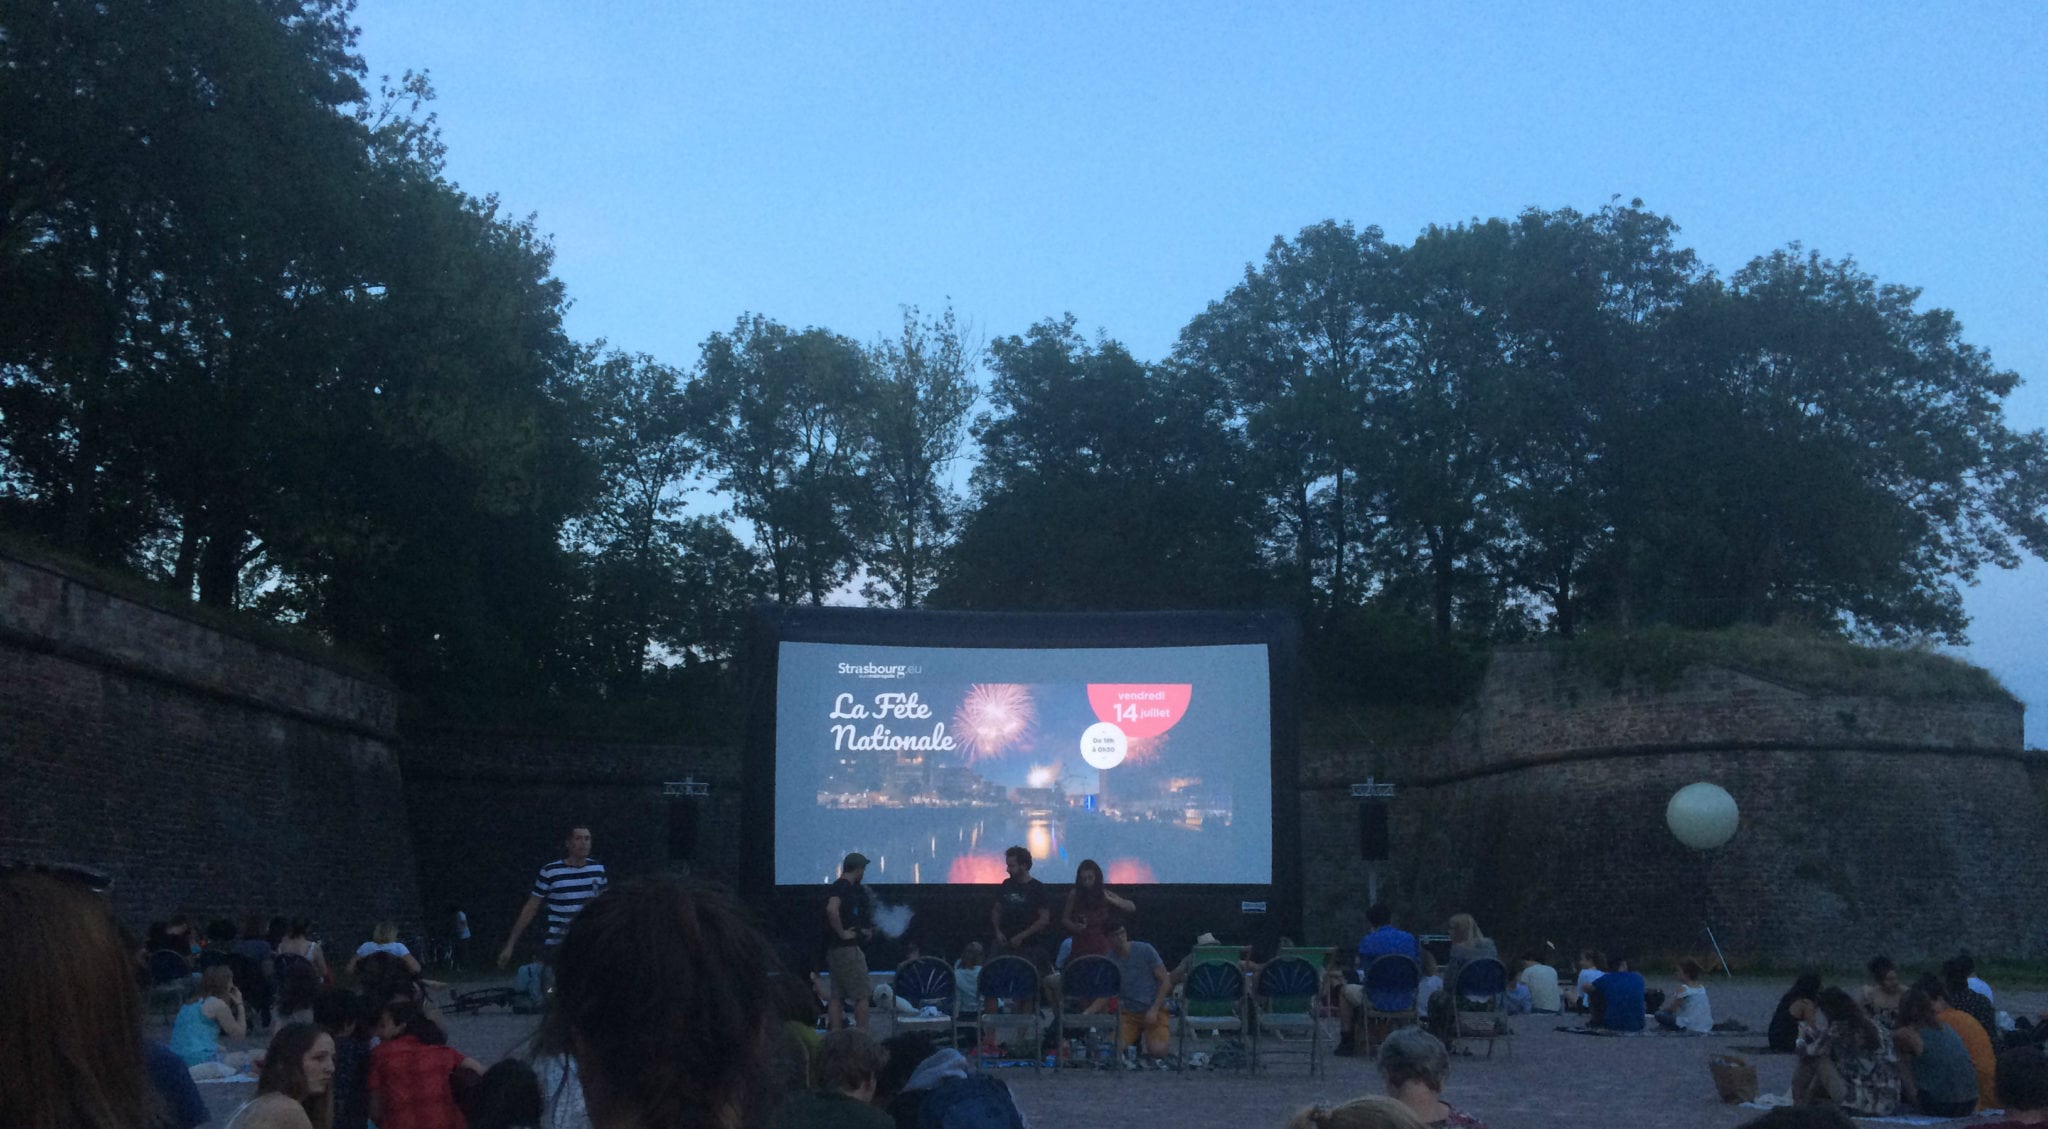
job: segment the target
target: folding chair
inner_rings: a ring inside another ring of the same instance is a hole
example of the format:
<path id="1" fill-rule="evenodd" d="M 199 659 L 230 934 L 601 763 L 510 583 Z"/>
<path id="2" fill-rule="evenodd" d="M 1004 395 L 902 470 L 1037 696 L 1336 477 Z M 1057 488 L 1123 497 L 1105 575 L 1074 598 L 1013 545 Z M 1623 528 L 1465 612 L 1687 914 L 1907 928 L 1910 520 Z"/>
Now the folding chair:
<path id="1" fill-rule="evenodd" d="M 1507 988 L 1507 974 L 1503 962 L 1492 958 L 1480 958 L 1469 961 L 1461 969 L 1451 995 L 1458 1038 L 1484 1039 L 1488 1046 L 1488 1058 L 1492 1056 L 1495 1040 L 1509 1032 L 1506 1024 L 1505 995 Z"/>
<path id="2" fill-rule="evenodd" d="M 917 1016 L 891 1015 L 892 1032 L 911 1030 L 934 1030 L 949 1033 L 955 1021 L 957 1007 L 954 971 L 949 963 L 937 957 L 925 956 L 903 963 L 896 971 L 892 985 L 895 998 L 919 1009 Z M 936 1009 L 937 1015 L 925 1014 L 928 1009 Z"/>
<path id="3" fill-rule="evenodd" d="M 1115 1047 L 1120 1025 L 1120 1013 L 1110 1005 L 1119 999 L 1121 992 L 1121 971 L 1116 962 L 1103 955 L 1088 955 L 1069 960 L 1062 970 L 1060 990 L 1060 1012 L 1058 1019 L 1063 1040 L 1069 1031 L 1079 1031 L 1086 1044 L 1083 1061 L 1094 1062 L 1098 1036 L 1108 1033 L 1110 1047 Z M 1079 1010 L 1068 1011 L 1069 1005 L 1079 1005 Z"/>
<path id="4" fill-rule="evenodd" d="M 1243 973 L 1234 960 L 1209 960 L 1192 965 L 1183 984 L 1183 1008 L 1178 1024 L 1176 1054 L 1180 1069 L 1185 1070 L 1188 1064 L 1187 1041 L 1196 1029 L 1220 1038 L 1226 1032 L 1244 1033 L 1245 983 Z"/>
<path id="5" fill-rule="evenodd" d="M 991 959 L 981 968 L 977 989 L 985 1000 L 996 1000 L 999 1009 L 990 1012 L 985 1006 L 977 1025 L 976 1065 L 978 1070 L 986 1066 L 986 1050 L 999 1034 L 1012 1033 L 1027 1050 L 1027 1054 L 1034 1066 L 1041 1067 L 1044 1020 L 1039 1008 L 1040 976 L 1031 961 L 1013 955 L 1003 955 Z"/>
<path id="6" fill-rule="evenodd" d="M 1400 954 L 1383 954 L 1374 958 L 1366 967 L 1362 988 L 1363 1005 L 1361 1015 L 1366 1030 L 1368 1054 L 1376 1053 L 1377 1043 L 1371 1038 L 1375 1021 L 1388 1021 L 1387 1028 L 1419 1022 L 1422 1003 L 1417 996 L 1422 972 L 1416 959 Z M 1404 999 L 1406 1007 L 1385 1009 L 1375 1006 L 1375 995 L 1385 1000 Z"/>
<path id="7" fill-rule="evenodd" d="M 1317 996 L 1321 988 L 1320 975 L 1312 964 L 1297 957 L 1281 957 L 1260 968 L 1255 982 L 1253 1008 L 1252 1068 L 1256 1073 L 1268 1054 L 1301 1053 L 1285 1049 L 1286 1043 L 1306 1041 L 1310 1076 L 1319 1074 L 1321 1029 L 1316 1012 Z M 1273 1044 L 1271 1051 L 1267 1046 L 1269 1036 Z"/>

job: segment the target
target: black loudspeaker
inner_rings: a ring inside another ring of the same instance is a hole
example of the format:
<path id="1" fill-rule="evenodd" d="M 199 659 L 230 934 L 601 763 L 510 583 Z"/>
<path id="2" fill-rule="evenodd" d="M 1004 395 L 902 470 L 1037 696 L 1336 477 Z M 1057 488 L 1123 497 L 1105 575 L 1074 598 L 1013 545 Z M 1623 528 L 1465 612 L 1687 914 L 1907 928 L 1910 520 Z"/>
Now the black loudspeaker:
<path id="1" fill-rule="evenodd" d="M 1366 861 L 1385 861 L 1389 858 L 1390 840 L 1388 806 L 1385 801 L 1368 799 L 1359 802 L 1359 846 L 1361 858 Z"/>
<path id="2" fill-rule="evenodd" d="M 668 799 L 667 831 L 669 861 L 691 861 L 694 857 L 698 839 L 699 810 L 697 801 L 692 797 L 674 796 Z"/>

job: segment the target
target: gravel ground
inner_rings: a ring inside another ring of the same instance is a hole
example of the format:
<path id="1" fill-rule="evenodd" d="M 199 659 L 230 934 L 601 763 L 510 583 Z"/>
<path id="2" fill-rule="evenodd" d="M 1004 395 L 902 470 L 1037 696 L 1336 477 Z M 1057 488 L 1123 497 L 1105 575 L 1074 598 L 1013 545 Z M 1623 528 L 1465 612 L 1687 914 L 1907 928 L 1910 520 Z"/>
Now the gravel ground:
<path id="1" fill-rule="evenodd" d="M 1671 1129 L 1727 1129 L 1755 1116 L 1754 1111 L 1723 1105 L 1716 1097 L 1706 1062 L 1715 1053 L 1762 1046 L 1763 1031 L 1783 985 L 1777 982 L 1710 980 L 1715 1018 L 1740 1020 L 1752 1029 L 1748 1034 L 1684 1037 L 1595 1038 L 1559 1032 L 1557 1016 L 1526 1016 L 1513 1019 L 1516 1035 L 1500 1042 L 1491 1058 L 1479 1043 L 1476 1056 L 1455 1058 L 1446 1092 L 1449 1101 L 1498 1129 L 1550 1129 L 1655 1126 Z M 1021 1068 L 1000 1070 L 1034 1127 L 1127 1125 L 1135 1115 L 1170 1118 L 1173 1129 L 1278 1129 L 1296 1108 L 1319 1101 L 1335 1103 L 1381 1090 L 1370 1060 L 1326 1058 L 1323 1074 L 1310 1078 L 1303 1063 L 1293 1060 L 1253 1075 L 1232 1071 L 1134 1074 L 1072 1070 L 1053 1073 Z M 497 1012 L 449 1019 L 450 1042 L 487 1064 L 518 1049 L 533 1031 L 534 1019 Z M 1788 1092 L 1793 1064 L 1789 1056 L 1752 1054 L 1764 1092 Z M 201 1085 L 219 1126 L 253 1090 L 249 1084 Z M 2018 1014 L 2038 1014 L 2048 1006 L 2048 992 L 2005 992 L 1998 1004 Z"/>

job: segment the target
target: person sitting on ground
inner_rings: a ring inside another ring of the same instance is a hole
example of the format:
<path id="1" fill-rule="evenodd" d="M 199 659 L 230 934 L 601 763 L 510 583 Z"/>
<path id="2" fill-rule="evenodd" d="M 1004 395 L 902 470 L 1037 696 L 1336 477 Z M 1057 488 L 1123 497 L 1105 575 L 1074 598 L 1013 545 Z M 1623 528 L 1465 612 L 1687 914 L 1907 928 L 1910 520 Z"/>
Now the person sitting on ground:
<path id="1" fill-rule="evenodd" d="M 877 1076 L 876 1089 L 870 1103 L 891 1116 L 894 1124 L 904 1129 L 916 1129 L 918 1122 L 918 1107 L 930 1086 L 915 1092 L 908 1091 L 908 1085 L 923 1065 L 937 1055 L 943 1045 L 939 1038 L 930 1032 L 913 1031 L 896 1034 L 882 1043 L 887 1059 Z M 966 1059 L 958 1050 L 946 1046 L 960 1065 L 960 1076 L 966 1076 Z"/>
<path id="2" fill-rule="evenodd" d="M 280 959 L 286 956 L 302 959 L 312 968 L 323 986 L 332 985 L 333 975 L 320 944 L 311 938 L 312 925 L 309 920 L 302 918 L 291 919 L 287 926 L 284 938 L 277 944 L 277 952 Z"/>
<path id="3" fill-rule="evenodd" d="M 1379 1048 L 1378 1062 L 1387 1093 L 1406 1107 L 1426 1126 L 1451 1127 L 1455 1129 L 1486 1129 L 1483 1122 L 1453 1107 L 1443 1099 L 1449 1064 L 1448 1052 L 1440 1040 L 1420 1028 L 1408 1027 L 1391 1032 Z"/>
<path id="4" fill-rule="evenodd" d="M 542 1054 L 574 1057 L 591 1124 L 597 1129 L 686 1125 L 749 1127 L 765 1123 L 772 1100 L 767 1080 L 768 1036 L 776 1014 L 759 1006 L 768 993 L 767 944 L 722 892 L 672 878 L 649 876 L 610 886 L 585 905 L 557 948 L 554 995 L 537 1039 Z"/>
<path id="5" fill-rule="evenodd" d="M 1922 1113 L 1945 1118 L 1965 1116 L 1977 1109 L 1980 1097 L 1973 1063 L 1959 1035 L 1937 1019 L 1932 998 L 1918 988 L 1909 990 L 1902 996 L 1898 1012 L 1900 1022 L 1893 1035 L 1901 1066 L 1903 1099 Z"/>
<path id="6" fill-rule="evenodd" d="M 1895 1029 L 1898 1025 L 1898 1009 L 1905 990 L 1895 963 L 1887 955 L 1877 955 L 1868 964 L 1871 981 L 1859 990 L 1858 1001 L 1870 1016 L 1886 1029 Z"/>
<path id="7" fill-rule="evenodd" d="M 1022 1129 L 1024 1122 L 1006 1083 L 985 1072 L 970 1072 L 966 1057 L 955 1047 L 938 1045 L 928 1037 L 900 1036 L 887 1042 L 893 1063 L 885 1068 L 874 1099 L 877 1105 L 887 1109 L 898 1129 L 916 1129 L 920 1126 L 959 1124 L 953 1117 L 971 1114 L 966 1123 L 977 1125 L 1001 1125 L 1014 1129 Z M 906 1078 L 895 1063 L 899 1060 L 916 1060 Z"/>
<path id="8" fill-rule="evenodd" d="M 481 1078 L 484 1069 L 476 1060 L 447 1045 L 445 1032 L 413 1002 L 400 1000 L 382 1006 L 375 1033 L 379 1041 L 372 1051 L 366 1083 L 370 1120 L 381 1129 L 442 1129 L 449 1126 L 460 1128 L 464 1122 L 455 1095 L 454 1072 L 467 1071 L 472 1082 Z"/>
<path id="9" fill-rule="evenodd" d="M 1433 953 L 1425 948 L 1421 952 L 1420 964 L 1421 978 L 1418 984 L 1417 995 L 1418 1004 L 1425 1002 L 1444 989 L 1445 983 L 1441 969 Z"/>
<path id="10" fill-rule="evenodd" d="M 828 1033 L 820 1044 L 817 1062 L 818 1088 L 786 1093 L 769 1123 L 775 1129 L 895 1129 L 891 1115 L 869 1103 L 876 1093 L 878 1077 L 888 1060 L 888 1052 L 865 1031 L 858 1028 L 842 1028 Z"/>
<path id="11" fill-rule="evenodd" d="M 1170 1044 L 1170 1029 L 1166 1006 L 1172 989 L 1166 966 L 1153 946 L 1145 942 L 1130 940 L 1126 922 L 1113 919 L 1105 930 L 1113 948 L 1109 955 L 1118 965 L 1120 979 L 1118 1048 L 1137 1045 L 1141 1056 L 1155 1061 L 1164 1058 Z"/>
<path id="12" fill-rule="evenodd" d="M 129 959 L 107 903 L 95 890 L 104 888 L 105 878 L 82 871 L 0 863 L 0 1126 L 27 1129 L 128 1129 L 152 1124 L 155 1104 L 142 1032 L 142 1001 L 128 973 Z"/>
<path id="13" fill-rule="evenodd" d="M 1792 1096 L 1797 1104 L 1835 1104 L 1854 1116 L 1889 1117 L 1896 1113 L 1902 1085 L 1890 1032 L 1874 1021 L 1866 1011 L 1841 988 L 1828 987 L 1821 991 L 1814 1010 L 1802 1023 L 1797 1049 L 1801 1057 L 1793 1077 Z"/>
<path id="14" fill-rule="evenodd" d="M 1645 1028 L 1645 980 L 1641 975 L 1630 970 L 1626 960 L 1616 960 L 1615 971 L 1605 973 L 1590 983 L 1585 993 L 1588 1003 L 1588 1026 L 1623 1032 L 1639 1032 Z"/>
<path id="15" fill-rule="evenodd" d="M 1821 978 L 1818 972 L 1804 971 L 1798 975 L 1791 986 L 1778 1003 L 1769 1024 L 1767 1035 L 1767 1044 L 1770 1051 L 1780 1053 L 1792 1053 L 1795 1049 L 1798 1032 L 1799 1018 L 1793 1014 L 1794 1005 L 1802 1002 L 1810 1005 L 1816 1000 L 1821 987 Z"/>
<path id="16" fill-rule="evenodd" d="M 1937 1021 L 1949 1027 L 1961 1040 L 1970 1058 L 1976 1075 L 1980 1102 L 1984 1108 L 1991 1108 L 1995 1103 L 1996 1051 L 1987 1030 L 1970 1015 L 1950 1005 L 1945 984 L 1931 975 L 1920 977 L 1914 987 L 1929 996 Z"/>
<path id="17" fill-rule="evenodd" d="M 1127 916 L 1135 913 L 1135 904 L 1105 887 L 1102 868 L 1094 859 L 1084 859 L 1077 865 L 1074 884 L 1067 895 L 1061 922 L 1074 940 L 1069 956 L 1106 955 L 1111 951 L 1106 929 L 1112 910 Z"/>
<path id="18" fill-rule="evenodd" d="M 1369 1096 L 1356 1099 L 1335 1107 L 1318 1105 L 1300 1110 L 1287 1122 L 1287 1129 L 1427 1129 L 1406 1106 L 1389 1097 Z"/>
<path id="19" fill-rule="evenodd" d="M 421 973 L 421 965 L 405 944 L 398 940 L 398 927 L 395 922 L 385 921 L 377 924 L 373 930 L 372 939 L 359 946 L 349 962 L 347 969 L 350 974 L 355 974 L 360 964 L 373 954 L 384 953 L 396 958 L 410 973 L 417 975 Z"/>
<path id="20" fill-rule="evenodd" d="M 1696 961 L 1686 958 L 1679 963 L 1679 985 L 1654 1016 L 1661 1028 L 1703 1034 L 1712 1033 L 1713 1021 L 1706 987 L 1701 983 L 1702 969 Z"/>
<path id="21" fill-rule="evenodd" d="M 334 1039 L 334 1071 L 332 1084 L 334 1129 L 365 1129 L 368 1121 L 367 1077 L 371 1051 L 371 1031 L 376 1021 L 361 995 L 342 989 L 328 989 L 315 998 L 313 1007 L 314 1021 Z"/>
<path id="22" fill-rule="evenodd" d="M 1966 1013 L 1977 1022 L 1988 1035 L 1995 1035 L 1999 1030 L 1995 1009 L 1990 999 L 1973 989 L 1969 983 L 1975 962 L 1965 954 L 1946 960 L 1941 967 L 1941 979 L 1947 1005 Z"/>
<path id="23" fill-rule="evenodd" d="M 485 1073 L 472 1102 L 473 1111 L 467 1118 L 467 1129 L 534 1129 L 543 1121 L 545 1101 L 539 1078 L 532 1066 L 521 1060 L 508 1058 L 493 1064 Z"/>
<path id="24" fill-rule="evenodd" d="M 1606 973 L 1606 960 L 1604 954 L 1594 948 L 1581 949 L 1576 964 L 1577 970 L 1573 985 L 1567 990 L 1567 1001 L 1574 1011 L 1590 1012 L 1590 1000 L 1589 991 L 1593 983 Z"/>
<path id="25" fill-rule="evenodd" d="M 1966 950 L 1962 950 L 1952 959 L 1964 978 L 1966 987 L 1984 997 L 1987 1003 L 1995 1006 L 1995 995 L 1990 985 L 1976 975 L 1976 967 L 1973 955 Z"/>
<path id="26" fill-rule="evenodd" d="M 263 1058 L 254 1097 L 231 1117 L 224 1129 L 331 1129 L 333 1121 L 334 1038 L 313 1023 L 295 1023 L 282 1026 L 271 1040 Z"/>
<path id="27" fill-rule="evenodd" d="M 1527 990 L 1528 1011 L 1540 1014 L 1559 1014 L 1563 1006 L 1561 985 L 1555 967 L 1550 964 L 1544 950 L 1530 950 L 1522 955 L 1515 980 Z"/>
<path id="28" fill-rule="evenodd" d="M 1497 945 L 1493 940 L 1483 935 L 1474 917 L 1468 913 L 1452 915 L 1447 924 L 1451 945 L 1443 974 L 1445 983 L 1455 991 L 1459 982 L 1459 977 L 1466 965 L 1477 959 L 1498 959 Z"/>
<path id="29" fill-rule="evenodd" d="M 183 1060 L 196 1080 L 229 1077 L 239 1072 L 254 1057 L 246 1052 L 225 1052 L 223 1040 L 243 1038 L 248 1032 L 247 1015 L 242 995 L 233 982 L 232 972 L 226 964 L 217 964 L 206 969 L 174 1021 L 169 1048 Z"/>
<path id="30" fill-rule="evenodd" d="M 2032 1046 L 2007 1050 L 1998 1057 L 1996 1065 L 1996 1104 L 2005 1112 L 2004 1120 L 1973 1125 L 1969 1129 L 2015 1129 L 2048 1125 L 2048 1057 L 2041 1048 Z"/>
<path id="31" fill-rule="evenodd" d="M 1368 1001 L 1364 986 L 1365 975 L 1374 960 L 1387 955 L 1405 956 L 1420 963 L 1424 956 L 1415 936 L 1394 926 L 1391 908 L 1384 903 L 1374 903 L 1367 911 L 1369 930 L 1357 945 L 1352 982 L 1345 985 L 1340 994 L 1340 1040 L 1334 1053 L 1347 1056 L 1355 1053 L 1355 1037 Z M 1371 1010 L 1399 1012 L 1417 1008 L 1426 996 L 1385 988 L 1376 990 L 1370 1000 Z M 1383 1031 L 1373 1030 L 1367 1034 L 1370 1043 Z M 1390 1021 L 1381 1021 L 1390 1027 Z"/>
<path id="32" fill-rule="evenodd" d="M 250 914 L 244 918 L 239 939 L 234 942 L 232 952 L 240 959 L 235 962 L 236 985 L 244 995 L 252 1027 L 267 1030 L 272 1023 L 276 992 L 274 960 L 275 952 L 267 938 L 268 922 L 262 915 Z"/>

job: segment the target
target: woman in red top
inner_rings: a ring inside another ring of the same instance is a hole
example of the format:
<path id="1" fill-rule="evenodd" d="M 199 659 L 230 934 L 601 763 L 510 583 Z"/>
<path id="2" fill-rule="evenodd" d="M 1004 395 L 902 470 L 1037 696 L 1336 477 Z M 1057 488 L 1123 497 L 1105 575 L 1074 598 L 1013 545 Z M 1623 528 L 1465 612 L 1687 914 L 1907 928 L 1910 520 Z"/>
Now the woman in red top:
<path id="1" fill-rule="evenodd" d="M 1105 888 L 1102 868 L 1093 859 L 1083 859 L 1077 867 L 1074 887 L 1068 893 L 1062 924 L 1069 930 L 1073 941 L 1068 959 L 1089 955 L 1107 955 L 1112 948 L 1105 932 L 1111 907 L 1127 915 L 1135 913 L 1135 904 Z"/>
<path id="2" fill-rule="evenodd" d="M 389 1003 L 381 1012 L 375 1033 L 381 1042 L 372 1050 L 366 1085 L 371 1120 L 381 1129 L 466 1129 L 466 1120 L 455 1100 L 452 1073 L 461 1068 L 480 1078 L 484 1068 L 475 1060 L 446 1045 L 443 1029 L 410 1001 L 399 1000 Z"/>

